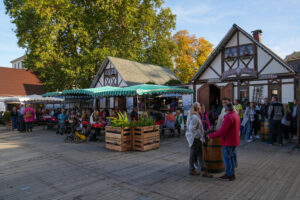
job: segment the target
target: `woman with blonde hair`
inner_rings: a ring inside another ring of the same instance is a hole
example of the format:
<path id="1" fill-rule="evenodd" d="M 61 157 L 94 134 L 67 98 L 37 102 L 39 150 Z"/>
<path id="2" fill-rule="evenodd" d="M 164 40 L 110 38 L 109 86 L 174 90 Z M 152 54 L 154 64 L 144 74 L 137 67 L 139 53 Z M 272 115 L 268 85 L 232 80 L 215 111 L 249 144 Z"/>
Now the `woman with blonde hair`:
<path id="1" fill-rule="evenodd" d="M 196 171 L 194 164 L 197 162 L 200 169 L 201 169 L 202 175 L 204 177 L 212 177 L 212 175 L 208 174 L 207 169 L 206 171 L 204 160 L 203 161 L 202 143 L 205 142 L 205 136 L 204 132 L 203 125 L 200 118 L 198 113 L 200 112 L 200 104 L 197 102 L 195 102 L 189 112 L 187 120 L 187 124 L 186 137 L 190 148 L 189 167 L 189 174 L 192 175 L 200 175 L 200 173 Z"/>

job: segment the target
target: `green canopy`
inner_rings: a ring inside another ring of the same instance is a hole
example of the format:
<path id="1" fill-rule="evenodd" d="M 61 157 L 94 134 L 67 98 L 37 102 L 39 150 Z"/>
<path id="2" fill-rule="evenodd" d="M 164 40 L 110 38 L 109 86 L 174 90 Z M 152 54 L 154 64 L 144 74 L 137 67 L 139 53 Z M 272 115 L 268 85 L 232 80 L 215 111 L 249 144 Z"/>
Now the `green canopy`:
<path id="1" fill-rule="evenodd" d="M 160 85 L 144 84 L 140 84 L 142 85 L 138 85 L 122 88 L 112 88 L 105 91 L 95 92 L 94 92 L 93 96 L 127 96 L 146 95 L 150 95 L 169 94 L 190 94 L 194 92 L 190 89 L 186 89 L 178 87 Z"/>
<path id="2" fill-rule="evenodd" d="M 61 94 L 61 92 L 48 92 L 42 95 L 43 97 L 47 97 L 60 96 Z"/>
<path id="3" fill-rule="evenodd" d="M 78 89 L 68 90 L 64 90 L 61 92 L 63 96 L 65 95 L 69 96 L 70 95 L 78 96 L 76 95 L 87 95 L 91 96 L 95 93 L 100 92 L 111 90 L 117 87 L 106 86 L 104 87 L 94 88 Z"/>

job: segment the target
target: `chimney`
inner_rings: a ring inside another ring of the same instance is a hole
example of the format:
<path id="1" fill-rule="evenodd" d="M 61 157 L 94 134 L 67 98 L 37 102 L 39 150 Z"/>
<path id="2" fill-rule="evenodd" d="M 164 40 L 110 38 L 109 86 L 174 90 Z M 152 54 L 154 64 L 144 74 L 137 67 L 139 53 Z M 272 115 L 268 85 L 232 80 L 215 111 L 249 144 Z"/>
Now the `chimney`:
<path id="1" fill-rule="evenodd" d="M 252 32 L 253 38 L 260 43 L 261 43 L 261 36 L 262 30 L 258 29 L 253 31 Z"/>

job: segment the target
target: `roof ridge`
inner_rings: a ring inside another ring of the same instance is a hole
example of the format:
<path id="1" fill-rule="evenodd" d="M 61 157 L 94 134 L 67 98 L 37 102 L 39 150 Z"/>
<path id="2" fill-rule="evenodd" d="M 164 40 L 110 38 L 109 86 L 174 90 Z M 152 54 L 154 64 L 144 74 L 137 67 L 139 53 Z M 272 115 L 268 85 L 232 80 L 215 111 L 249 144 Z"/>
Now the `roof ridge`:
<path id="1" fill-rule="evenodd" d="M 123 58 L 114 56 L 107 56 L 108 58 L 112 57 L 110 58 L 115 58 L 128 61 L 138 63 L 144 65 L 151 65 L 158 66 L 164 68 L 166 68 L 171 69 L 168 67 L 159 65 L 150 63 L 145 63 L 133 60 Z"/>

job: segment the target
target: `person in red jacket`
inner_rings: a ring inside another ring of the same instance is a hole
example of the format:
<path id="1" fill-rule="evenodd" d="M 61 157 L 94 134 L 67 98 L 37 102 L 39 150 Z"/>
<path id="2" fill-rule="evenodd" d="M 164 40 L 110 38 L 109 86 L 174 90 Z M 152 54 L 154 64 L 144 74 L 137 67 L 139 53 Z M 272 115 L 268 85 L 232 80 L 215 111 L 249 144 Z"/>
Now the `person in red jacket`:
<path id="1" fill-rule="evenodd" d="M 222 180 L 227 180 L 231 181 L 235 179 L 235 167 L 236 163 L 235 159 L 236 153 L 236 147 L 239 146 L 240 142 L 240 120 L 239 116 L 235 113 L 233 106 L 230 102 L 225 105 L 225 110 L 226 114 L 223 122 L 221 128 L 214 133 L 209 134 L 208 137 L 211 138 L 221 138 L 221 142 L 224 164 L 225 164 L 226 174 L 220 177 L 219 179 Z"/>

